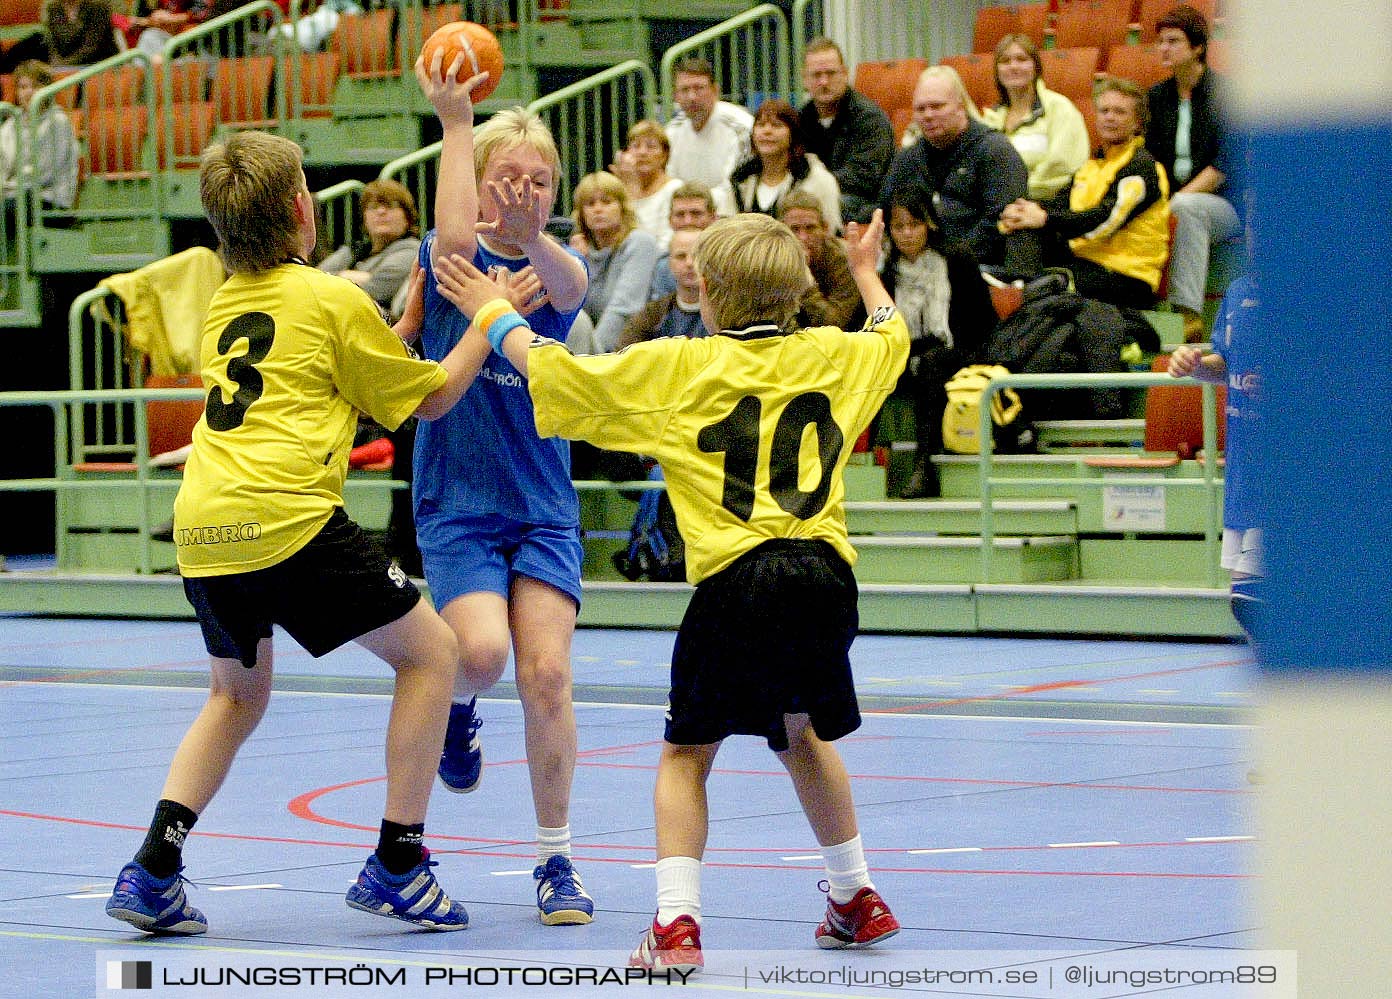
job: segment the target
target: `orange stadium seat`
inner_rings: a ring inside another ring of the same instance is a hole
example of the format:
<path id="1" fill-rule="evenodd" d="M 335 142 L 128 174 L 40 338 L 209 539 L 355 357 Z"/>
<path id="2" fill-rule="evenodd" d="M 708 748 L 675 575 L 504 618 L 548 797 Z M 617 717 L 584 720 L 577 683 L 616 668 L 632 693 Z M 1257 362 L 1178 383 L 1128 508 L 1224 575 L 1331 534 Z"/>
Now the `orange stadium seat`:
<path id="1" fill-rule="evenodd" d="M 896 144 L 912 118 L 912 95 L 919 76 L 928 65 L 927 59 L 913 59 L 860 62 L 855 69 L 854 89 L 884 109 L 895 129 Z"/>
<path id="2" fill-rule="evenodd" d="M 86 125 L 87 141 L 86 169 L 88 175 L 121 178 L 145 175 L 142 152 L 148 129 L 148 111 L 143 107 L 123 106 L 90 111 Z"/>
<path id="3" fill-rule="evenodd" d="M 975 19 L 972 52 L 987 53 L 993 52 L 996 45 L 1006 35 L 1018 33 L 1020 29 L 1019 14 L 1017 8 L 1011 5 L 985 6 L 978 10 Z"/>
<path id="4" fill-rule="evenodd" d="M 144 70 L 142 66 L 131 64 L 124 64 L 89 78 L 83 83 L 83 104 L 92 109 L 143 103 Z"/>
<path id="5" fill-rule="evenodd" d="M 339 72 L 339 60 L 337 54 L 331 51 L 301 55 L 299 61 L 300 87 L 300 105 L 302 116 L 309 118 L 332 117 L 334 95 Z"/>
<path id="6" fill-rule="evenodd" d="M 1113 47 L 1108 56 L 1106 72 L 1111 75 L 1131 80 L 1146 89 L 1170 76 L 1168 68 L 1161 62 L 1157 53 L 1152 45 L 1119 45 Z"/>
<path id="7" fill-rule="evenodd" d="M 995 85 L 994 64 L 993 54 L 988 53 L 974 53 L 970 54 L 943 57 L 941 64 L 955 69 L 961 77 L 968 93 L 979 109 L 994 106 L 999 100 L 999 95 Z"/>
<path id="8" fill-rule="evenodd" d="M 339 54 L 343 75 L 355 78 L 374 78 L 390 76 L 396 72 L 391 66 L 391 52 L 390 41 L 393 11 L 386 9 L 379 9 L 360 15 L 345 15 L 339 21 L 333 37 L 333 49 Z"/>
<path id="9" fill-rule="evenodd" d="M 42 22 L 42 12 L 45 0 L 6 0 L 0 7 L 0 25 L 19 25 L 38 24 Z"/>
<path id="10" fill-rule="evenodd" d="M 275 68 L 275 59 L 271 55 L 220 59 L 215 70 L 213 84 L 213 102 L 216 107 L 219 122 L 240 127 L 266 127 L 276 124 L 276 118 L 269 110 L 271 83 Z"/>
<path id="11" fill-rule="evenodd" d="M 160 122 L 157 128 L 157 140 L 158 160 L 161 169 L 198 169 L 200 155 L 211 139 L 216 123 L 216 115 L 213 103 L 209 101 L 177 103 L 169 109 L 167 124 L 172 126 L 173 149 L 172 156 L 167 148 L 166 122 Z"/>
<path id="12" fill-rule="evenodd" d="M 1099 62 L 1099 51 L 1095 48 L 1087 47 L 1072 49 L 1061 48 L 1040 50 L 1044 83 L 1048 88 L 1066 96 L 1082 109 L 1085 105 L 1091 106 L 1092 88 Z"/>
<path id="13" fill-rule="evenodd" d="M 440 26 L 464 19 L 463 5 L 459 3 L 445 3 L 418 9 L 411 6 L 402 11 L 408 22 L 398 30 L 398 43 L 397 64 L 404 69 L 414 66 L 420 47 Z M 419 19 L 419 30 L 415 30 L 414 22 Z"/>
<path id="14" fill-rule="evenodd" d="M 1050 3 L 1029 3 L 1019 5 L 1017 9 L 1019 33 L 1024 34 L 1031 38 L 1039 48 L 1043 48 L 1046 29 L 1049 27 Z"/>
<path id="15" fill-rule="evenodd" d="M 1126 42 L 1130 30 L 1132 0 L 1072 0 L 1060 8 L 1055 17 L 1053 32 L 1054 47 L 1059 49 L 1080 48 L 1095 48 L 1105 54 L 1113 46 Z"/>
<path id="16" fill-rule="evenodd" d="M 207 64 L 200 58 L 191 58 L 174 62 L 167 67 L 163 64 L 155 68 L 155 85 L 157 102 L 164 103 L 164 87 L 166 69 L 169 73 L 169 103 L 174 104 L 204 101 L 207 96 Z"/>
<path id="17" fill-rule="evenodd" d="M 7 74 L 0 77 L 0 100 L 13 104 L 15 95 L 13 75 Z"/>

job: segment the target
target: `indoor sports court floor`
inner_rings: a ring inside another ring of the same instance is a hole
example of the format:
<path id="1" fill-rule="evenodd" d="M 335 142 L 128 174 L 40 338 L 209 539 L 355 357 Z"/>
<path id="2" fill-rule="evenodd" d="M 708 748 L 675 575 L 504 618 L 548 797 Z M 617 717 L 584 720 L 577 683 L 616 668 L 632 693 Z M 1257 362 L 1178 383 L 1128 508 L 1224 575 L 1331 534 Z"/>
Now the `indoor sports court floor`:
<path id="1" fill-rule="evenodd" d="M 533 830 L 520 709 L 507 685 L 482 704 L 485 774 L 476 794 L 435 794 L 426 835 L 444 888 L 466 904 L 473 923 L 463 933 L 433 934 L 347 909 L 341 897 L 374 844 L 383 790 L 382 736 L 389 704 L 388 671 L 356 646 L 315 661 L 279 635 L 278 691 L 261 726 L 185 848 L 192 898 L 212 924 L 206 937 L 147 939 L 101 911 L 115 873 L 140 843 L 174 746 L 203 700 L 204 651 L 193 623 L 0 618 L 0 870 L 0 996 L 105 996 L 115 962 L 151 962 L 155 995 L 539 995 L 536 985 L 488 981 L 502 966 L 543 968 L 555 995 L 614 995 L 631 986 L 580 977 L 574 969 L 621 964 L 654 912 L 652 795 L 671 633 L 580 630 L 574 656 L 580 748 L 571 819 L 577 865 L 599 908 L 589 927 L 542 927 L 533 906 Z M 852 776 L 873 879 L 905 927 L 880 950 L 820 953 L 811 938 L 823 908 L 820 858 L 785 774 L 760 739 L 733 739 L 722 749 L 711 784 L 712 825 L 704 879 L 703 939 L 709 971 L 687 987 L 702 993 L 799 996 L 887 994 L 856 972 L 967 962 L 1044 968 L 1034 957 L 1186 954 L 1219 961 L 1255 944 L 1249 733 L 1250 655 L 1236 644 L 868 635 L 858 640 L 853 654 L 866 722 L 840 745 Z M 908 991 L 935 996 L 1070 996 L 1060 987 L 980 985 L 942 976 Z M 285 968 L 353 970 L 333 987 L 292 986 Z M 274 983 L 245 988 L 219 976 L 250 967 L 276 969 Z M 1184 987 L 1152 990 L 1188 998 L 1239 994 Z M 1152 994 L 1118 987 L 1076 992 L 1091 996 Z"/>

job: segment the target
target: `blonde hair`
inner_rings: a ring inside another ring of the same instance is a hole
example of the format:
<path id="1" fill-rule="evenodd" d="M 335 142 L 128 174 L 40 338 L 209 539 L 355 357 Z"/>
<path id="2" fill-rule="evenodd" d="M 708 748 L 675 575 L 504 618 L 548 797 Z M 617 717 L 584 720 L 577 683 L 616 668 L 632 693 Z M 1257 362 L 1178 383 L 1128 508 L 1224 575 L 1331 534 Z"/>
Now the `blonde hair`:
<path id="1" fill-rule="evenodd" d="M 651 139 L 657 143 L 664 152 L 664 166 L 670 155 L 670 141 L 663 126 L 653 119 L 641 119 L 633 124 L 626 133 L 625 147 L 631 146 L 638 140 L 644 138 Z"/>
<path id="2" fill-rule="evenodd" d="M 294 204 L 296 195 L 305 190 L 300 146 L 285 137 L 257 131 L 242 131 L 204 150 L 200 162 L 200 196 L 203 209 L 219 240 L 220 251 L 229 270 L 240 273 L 254 273 L 270 269 L 303 252 L 299 223 Z"/>
<path id="3" fill-rule="evenodd" d="M 696 251 L 696 267 L 705 283 L 716 321 L 721 329 L 741 329 L 758 322 L 772 322 L 785 330 L 791 327 L 801 298 L 809 286 L 808 266 L 801 244 L 786 225 L 764 214 L 748 213 L 718 220 L 703 232 Z"/>
<path id="4" fill-rule="evenodd" d="M 573 195 L 574 208 L 572 217 L 580 231 L 593 248 L 598 248 L 596 237 L 586 221 L 583 210 L 587 203 L 601 197 L 618 202 L 621 210 L 620 235 L 618 243 L 622 243 L 638 226 L 637 216 L 627 189 L 617 177 L 605 171 L 585 175 L 577 185 Z"/>
<path id="5" fill-rule="evenodd" d="M 954 67 L 939 64 L 928 67 L 922 71 L 915 86 L 929 79 L 936 79 L 946 81 L 962 104 L 970 118 L 979 118 L 979 112 L 977 106 L 969 94 L 961 77 Z"/>
<path id="6" fill-rule="evenodd" d="M 499 111 L 473 129 L 475 178 L 482 178 L 491 159 L 495 155 L 523 145 L 532 146 L 553 170 L 559 172 L 560 160 L 554 137 L 540 116 L 522 107 L 518 106 Z"/>

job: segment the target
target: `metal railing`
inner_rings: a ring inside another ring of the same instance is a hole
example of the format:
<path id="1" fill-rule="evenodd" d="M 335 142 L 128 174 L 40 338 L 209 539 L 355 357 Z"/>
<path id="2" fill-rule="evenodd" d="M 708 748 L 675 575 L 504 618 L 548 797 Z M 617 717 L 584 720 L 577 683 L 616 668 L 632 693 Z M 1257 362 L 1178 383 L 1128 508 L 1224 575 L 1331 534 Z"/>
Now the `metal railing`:
<path id="1" fill-rule="evenodd" d="M 791 101 L 795 96 L 793 81 L 795 69 L 792 65 L 787 21 L 779 7 L 765 3 L 739 14 L 668 49 L 661 60 L 659 75 L 664 110 L 674 106 L 675 63 L 685 57 L 694 55 L 706 58 L 715 70 L 717 88 L 730 102 L 753 107 L 768 97 L 782 97 Z"/>
<path id="2" fill-rule="evenodd" d="M 623 147 L 628 129 L 640 119 L 654 115 L 658 97 L 654 76 L 646 64 L 638 60 L 629 60 L 532 102 L 527 109 L 541 116 L 551 130 L 561 154 L 562 168 L 557 187 L 555 212 L 562 213 L 571 208 L 571 194 L 582 176 L 606 169 Z"/>
<path id="3" fill-rule="evenodd" d="M 1158 485 L 1164 489 L 1204 489 L 1207 500 L 1207 516 L 1205 522 L 1205 540 L 1210 552 L 1210 582 L 1216 586 L 1221 584 L 1221 479 L 1216 472 L 1218 448 L 1215 385 L 1189 378 L 1176 379 L 1163 372 L 1106 374 L 1013 374 L 990 378 L 981 397 L 978 437 L 981 443 L 978 466 L 981 513 L 981 579 L 989 580 L 995 533 L 991 494 L 994 485 L 1008 482 L 1011 486 L 1031 486 L 1055 484 L 1062 480 L 1020 478 L 998 479 L 991 477 L 994 439 L 991 403 L 995 394 L 1005 389 L 1049 389 L 1144 388 L 1160 385 L 1198 385 L 1202 390 L 1203 436 L 1204 459 L 1201 478 L 1179 478 L 1127 473 L 1126 482 L 1120 483 L 1113 477 L 1067 479 L 1069 487 L 1100 488 L 1119 485 Z"/>
<path id="4" fill-rule="evenodd" d="M 362 236 L 363 222 L 360 204 L 362 192 L 365 186 L 363 182 L 349 179 L 318 191 L 314 195 L 319 214 L 317 228 L 319 249 L 330 253 L 340 246 L 351 245 Z"/>

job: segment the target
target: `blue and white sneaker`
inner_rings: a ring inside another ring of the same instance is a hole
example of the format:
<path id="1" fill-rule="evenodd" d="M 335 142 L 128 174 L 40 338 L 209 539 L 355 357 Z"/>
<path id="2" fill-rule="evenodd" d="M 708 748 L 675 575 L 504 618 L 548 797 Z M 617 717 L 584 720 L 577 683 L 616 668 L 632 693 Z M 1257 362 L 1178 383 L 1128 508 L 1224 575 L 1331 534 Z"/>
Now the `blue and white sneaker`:
<path id="1" fill-rule="evenodd" d="M 462 930 L 468 926 L 469 920 L 463 905 L 452 901 L 440 887 L 430 868 L 436 866 L 426 849 L 422 862 L 403 875 L 393 875 L 382 866 L 375 853 L 369 857 L 353 886 L 348 890 L 345 900 L 348 906 L 366 912 L 399 919 L 428 929 L 442 931 Z"/>
<path id="2" fill-rule="evenodd" d="M 477 735 L 483 721 L 475 714 L 475 699 L 471 699 L 467 704 L 455 703 L 451 704 L 447 731 L 438 771 L 441 781 L 448 790 L 457 793 L 468 793 L 476 789 L 481 779 L 482 759 L 481 743 Z"/>
<path id="3" fill-rule="evenodd" d="M 561 855 L 554 855 L 546 863 L 535 868 L 533 875 L 537 882 L 537 903 L 542 923 L 548 925 L 577 925 L 590 923 L 593 918 L 594 902 L 585 890 L 579 875 L 575 871 L 569 859 Z"/>
<path id="4" fill-rule="evenodd" d="M 182 869 L 166 879 L 156 879 L 141 865 L 133 861 L 123 868 L 118 876 L 113 892 L 105 907 L 107 914 L 132 925 L 143 931 L 158 934 L 193 935 L 206 933 L 208 924 L 202 912 L 188 904 L 183 887 Z"/>

